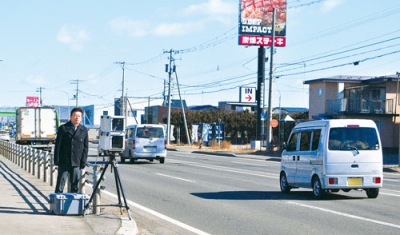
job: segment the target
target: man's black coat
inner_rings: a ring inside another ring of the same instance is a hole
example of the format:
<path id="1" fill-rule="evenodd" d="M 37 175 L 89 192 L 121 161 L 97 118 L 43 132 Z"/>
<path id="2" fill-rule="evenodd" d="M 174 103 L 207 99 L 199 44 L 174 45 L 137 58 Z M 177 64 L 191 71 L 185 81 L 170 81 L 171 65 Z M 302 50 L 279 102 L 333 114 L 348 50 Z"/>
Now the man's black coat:
<path id="1" fill-rule="evenodd" d="M 77 167 L 84 168 L 87 160 L 88 150 L 88 132 L 87 128 L 79 124 L 75 132 L 75 127 L 71 121 L 70 121 L 60 126 L 58 129 L 55 146 L 54 155 L 54 164 L 57 165 Z"/>

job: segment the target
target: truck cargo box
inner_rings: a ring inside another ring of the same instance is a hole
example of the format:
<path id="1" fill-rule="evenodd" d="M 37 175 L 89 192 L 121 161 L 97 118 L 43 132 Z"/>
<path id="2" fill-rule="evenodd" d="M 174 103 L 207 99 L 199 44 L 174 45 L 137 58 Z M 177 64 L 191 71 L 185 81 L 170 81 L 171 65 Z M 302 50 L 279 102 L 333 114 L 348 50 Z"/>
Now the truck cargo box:
<path id="1" fill-rule="evenodd" d="M 21 107 L 16 110 L 16 134 L 15 136 L 16 144 L 24 145 L 28 145 L 33 148 L 42 149 L 50 151 L 54 144 L 56 138 L 56 134 L 58 125 L 58 116 L 55 107 Z"/>

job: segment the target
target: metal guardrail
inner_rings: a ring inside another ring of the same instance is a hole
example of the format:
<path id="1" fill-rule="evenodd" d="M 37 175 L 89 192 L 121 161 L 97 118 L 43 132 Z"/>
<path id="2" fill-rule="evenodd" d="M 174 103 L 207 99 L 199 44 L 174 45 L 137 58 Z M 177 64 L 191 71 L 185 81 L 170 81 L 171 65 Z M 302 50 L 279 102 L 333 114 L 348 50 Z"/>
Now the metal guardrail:
<path id="1" fill-rule="evenodd" d="M 53 156 L 50 152 L 32 148 L 28 146 L 12 143 L 5 141 L 0 141 L 0 154 L 26 171 L 47 183 L 51 186 L 55 186 L 57 175 L 57 166 L 54 165 Z M 92 188 L 96 186 L 103 168 L 100 164 L 87 164 L 92 171 L 88 171 L 85 169 L 81 171 L 81 180 L 79 186 L 79 191 L 82 193 L 86 193 L 86 183 L 92 184 Z M 96 194 L 93 198 L 92 205 L 93 210 L 92 211 L 93 214 L 98 214 L 101 212 L 97 205 L 101 205 L 101 199 L 100 190 L 96 190 Z M 92 176 L 91 178 L 85 176 Z M 92 194 L 95 190 L 93 188 Z M 67 189 L 70 189 L 69 185 Z"/>

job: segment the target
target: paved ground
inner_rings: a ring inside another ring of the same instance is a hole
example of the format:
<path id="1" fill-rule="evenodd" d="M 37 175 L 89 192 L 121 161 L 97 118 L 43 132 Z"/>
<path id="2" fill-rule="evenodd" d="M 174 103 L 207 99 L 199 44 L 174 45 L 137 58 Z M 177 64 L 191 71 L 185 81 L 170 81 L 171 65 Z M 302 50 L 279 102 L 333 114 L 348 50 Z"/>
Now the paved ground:
<path id="1" fill-rule="evenodd" d="M 101 213 L 98 215 L 91 214 L 83 216 L 68 216 L 52 215 L 49 210 L 50 206 L 49 201 L 49 195 L 54 192 L 54 187 L 44 182 L 0 155 L 0 228 L 1 234 L 41 234 L 133 234 L 137 234 L 137 228 L 134 220 L 129 220 L 127 213 L 120 213 L 120 208 L 112 206 L 101 207 Z M 102 193 L 102 205 L 116 204 L 116 200 Z M 86 190 L 91 193 L 91 188 Z"/>

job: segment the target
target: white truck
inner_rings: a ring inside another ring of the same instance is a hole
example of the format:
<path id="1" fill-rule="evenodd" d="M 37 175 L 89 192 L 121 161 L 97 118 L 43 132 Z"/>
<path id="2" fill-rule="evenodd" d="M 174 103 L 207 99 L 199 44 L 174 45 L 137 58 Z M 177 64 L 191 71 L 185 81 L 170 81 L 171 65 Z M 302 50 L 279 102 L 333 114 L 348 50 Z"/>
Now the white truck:
<path id="1" fill-rule="evenodd" d="M 31 147 L 48 151 L 51 151 L 53 146 L 55 142 L 58 125 L 58 116 L 55 108 L 49 107 L 21 107 L 16 110 L 16 134 L 15 136 L 16 144 L 25 145 L 29 145 Z"/>

